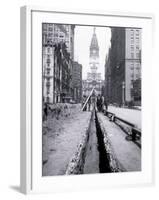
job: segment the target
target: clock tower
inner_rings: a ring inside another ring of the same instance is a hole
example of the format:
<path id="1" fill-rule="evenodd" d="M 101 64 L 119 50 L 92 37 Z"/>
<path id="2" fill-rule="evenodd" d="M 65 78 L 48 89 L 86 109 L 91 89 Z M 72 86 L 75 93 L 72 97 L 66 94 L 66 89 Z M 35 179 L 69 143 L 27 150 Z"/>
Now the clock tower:
<path id="1" fill-rule="evenodd" d="M 87 73 L 87 79 L 83 81 L 83 94 L 87 96 L 88 96 L 93 88 L 95 88 L 95 91 L 96 95 L 101 94 L 101 90 L 103 82 L 101 79 L 101 73 L 98 73 L 99 65 L 99 47 L 96 33 L 96 29 L 94 26 L 93 31 L 93 33 L 91 41 L 89 50 L 90 50 L 89 56 L 89 60 L 90 72 Z"/>
<path id="2" fill-rule="evenodd" d="M 93 34 L 90 46 L 90 56 L 89 56 L 90 58 L 89 67 L 90 65 L 91 73 L 95 74 L 93 73 L 97 73 L 97 70 L 99 66 L 99 48 L 96 34 L 95 32 L 96 28 L 94 26 L 93 33 Z"/>

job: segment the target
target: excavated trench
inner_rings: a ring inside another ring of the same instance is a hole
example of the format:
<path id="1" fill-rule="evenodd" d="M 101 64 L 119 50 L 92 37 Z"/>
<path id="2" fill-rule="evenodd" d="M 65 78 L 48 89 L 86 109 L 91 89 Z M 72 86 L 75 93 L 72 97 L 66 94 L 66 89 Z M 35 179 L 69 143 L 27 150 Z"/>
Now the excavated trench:
<path id="1" fill-rule="evenodd" d="M 85 155 L 84 169 L 83 173 L 85 174 L 94 173 L 108 173 L 112 172 L 111 169 L 109 162 L 109 158 L 105 147 L 103 134 L 99 123 L 97 115 L 95 111 L 93 111 L 93 116 L 90 123 L 90 129 L 88 133 L 89 134 L 88 139 L 86 146 Z"/>
<path id="2" fill-rule="evenodd" d="M 108 154 L 105 148 L 104 139 L 102 131 L 97 117 L 97 113 L 95 111 L 95 118 L 96 132 L 98 145 L 99 157 L 99 165 L 100 173 L 108 173 L 112 172 L 111 169 L 109 162 L 109 159 Z"/>
<path id="3" fill-rule="evenodd" d="M 86 133 L 84 141 L 80 147 L 75 158 L 73 158 L 69 165 L 67 169 L 66 174 L 86 174 L 105 173 L 110 173 L 114 171 L 111 167 L 110 163 L 111 163 L 110 155 L 111 154 L 106 151 L 106 145 L 104 142 L 104 135 L 102 132 L 98 119 L 97 115 L 95 111 L 92 111 L 92 116 L 90 122 L 89 128 Z"/>

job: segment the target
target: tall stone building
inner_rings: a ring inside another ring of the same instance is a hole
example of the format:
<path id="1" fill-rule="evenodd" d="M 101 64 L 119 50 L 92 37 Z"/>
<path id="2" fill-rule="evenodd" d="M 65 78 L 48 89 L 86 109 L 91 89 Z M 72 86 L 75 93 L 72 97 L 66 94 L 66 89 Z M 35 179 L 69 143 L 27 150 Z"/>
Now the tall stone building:
<path id="1" fill-rule="evenodd" d="M 107 98 L 106 98 L 109 103 L 116 103 L 120 105 L 123 103 L 123 89 L 122 89 L 125 78 L 125 29 L 123 28 L 112 28 L 111 31 L 111 48 L 109 49 L 109 53 L 106 59 L 105 70 L 106 72 L 105 77 L 107 92 Z"/>
<path id="2" fill-rule="evenodd" d="M 42 46 L 43 50 L 43 102 L 50 103 L 54 103 L 68 101 L 71 99 L 71 95 L 72 91 L 73 90 L 71 81 L 72 73 L 72 68 L 73 64 L 72 64 L 74 57 L 74 30 L 75 26 L 73 25 L 66 25 L 47 23 L 43 23 L 42 28 L 43 42 Z"/>
<path id="3" fill-rule="evenodd" d="M 73 73 L 72 77 L 73 93 L 73 99 L 75 102 L 76 103 L 81 103 L 82 99 L 82 65 L 77 62 L 73 62 Z"/>
<path id="4" fill-rule="evenodd" d="M 126 65 L 125 72 L 125 101 L 128 102 L 132 102 L 136 105 L 141 105 L 141 29 L 135 29 L 127 28 L 125 31 L 126 36 L 126 40 L 125 65 Z"/>
<path id="5" fill-rule="evenodd" d="M 108 54 L 106 58 L 105 67 L 105 91 L 106 89 L 105 96 L 109 103 L 115 103 L 119 105 L 141 105 L 141 30 L 132 28 L 111 28 L 111 47 Z"/>
<path id="6" fill-rule="evenodd" d="M 104 95 L 105 99 L 109 102 L 107 103 L 111 102 L 111 91 L 112 93 L 111 88 L 111 78 L 112 74 L 111 76 L 110 60 L 111 52 L 111 48 L 109 48 L 108 53 L 106 56 L 105 63 L 105 74 L 104 89 Z"/>
<path id="7" fill-rule="evenodd" d="M 87 79 L 85 80 L 83 80 L 83 95 L 84 95 L 88 96 L 93 88 L 95 89 L 95 93 L 96 95 L 101 94 L 101 90 L 103 83 L 103 82 L 101 78 L 101 73 L 98 72 L 99 64 L 99 47 L 97 38 L 95 30 L 95 27 L 93 30 L 93 35 L 91 40 L 90 49 L 90 53 L 89 58 L 90 60 L 89 64 L 90 68 L 90 72 L 87 73 Z"/>

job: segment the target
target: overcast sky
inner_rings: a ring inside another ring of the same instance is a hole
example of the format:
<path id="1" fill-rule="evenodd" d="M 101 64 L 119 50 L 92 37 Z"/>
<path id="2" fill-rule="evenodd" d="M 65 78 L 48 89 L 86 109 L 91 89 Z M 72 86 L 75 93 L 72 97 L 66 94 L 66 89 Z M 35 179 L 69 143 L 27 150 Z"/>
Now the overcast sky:
<path id="1" fill-rule="evenodd" d="M 93 33 L 93 27 L 91 26 L 76 26 L 75 29 L 75 61 L 78 61 L 81 65 L 82 63 L 82 78 L 85 79 L 87 78 L 87 72 L 90 72 L 89 61 L 89 49 Z M 104 67 L 106 55 L 110 46 L 111 32 L 110 28 L 104 27 L 96 27 L 96 32 L 99 48 L 99 60 L 100 66 L 98 70 L 98 72 L 101 72 L 102 78 L 104 81 Z"/>

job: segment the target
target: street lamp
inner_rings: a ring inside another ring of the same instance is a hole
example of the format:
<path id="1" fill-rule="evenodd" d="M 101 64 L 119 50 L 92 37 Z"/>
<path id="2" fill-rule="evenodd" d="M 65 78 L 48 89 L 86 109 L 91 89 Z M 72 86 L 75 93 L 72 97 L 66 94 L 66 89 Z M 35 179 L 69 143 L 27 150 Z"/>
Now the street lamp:
<path id="1" fill-rule="evenodd" d="M 122 103 L 124 107 L 125 104 L 125 82 L 123 80 L 122 85 Z"/>

